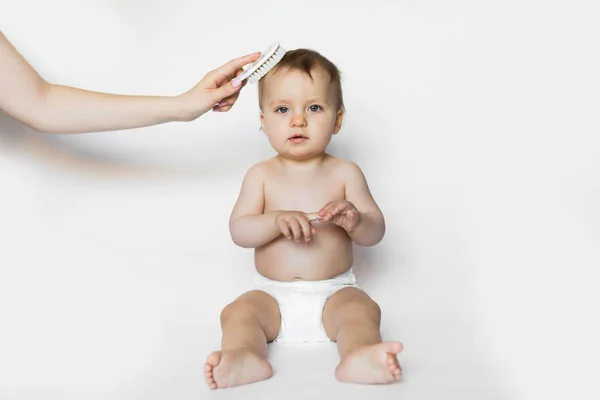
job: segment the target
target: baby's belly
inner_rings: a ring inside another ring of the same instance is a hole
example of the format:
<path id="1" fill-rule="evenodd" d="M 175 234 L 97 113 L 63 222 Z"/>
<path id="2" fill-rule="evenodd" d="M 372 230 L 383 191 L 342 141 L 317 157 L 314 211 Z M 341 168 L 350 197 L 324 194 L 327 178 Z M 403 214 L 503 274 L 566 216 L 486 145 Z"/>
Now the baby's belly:
<path id="1" fill-rule="evenodd" d="M 345 272 L 351 268 L 353 262 L 352 241 L 343 229 L 331 224 L 316 226 L 317 232 L 308 243 L 302 239 L 299 244 L 292 239 L 287 239 L 282 236 L 268 244 L 255 250 L 255 262 L 257 271 L 262 275 L 270 279 L 280 281 L 309 280 L 322 280 L 332 278 Z"/>

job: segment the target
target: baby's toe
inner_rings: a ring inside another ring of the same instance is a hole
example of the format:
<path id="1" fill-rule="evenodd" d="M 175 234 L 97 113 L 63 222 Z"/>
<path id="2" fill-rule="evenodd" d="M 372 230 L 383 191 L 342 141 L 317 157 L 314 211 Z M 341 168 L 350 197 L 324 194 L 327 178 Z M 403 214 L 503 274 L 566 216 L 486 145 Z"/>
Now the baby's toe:
<path id="1" fill-rule="evenodd" d="M 208 365 L 211 367 L 215 367 L 220 363 L 222 354 L 220 351 L 218 351 L 210 354 L 207 358 L 206 365 Z"/>
<path id="2" fill-rule="evenodd" d="M 387 363 L 390 367 L 394 366 L 398 366 L 398 362 L 397 358 L 395 354 L 388 353 L 387 356 Z"/>

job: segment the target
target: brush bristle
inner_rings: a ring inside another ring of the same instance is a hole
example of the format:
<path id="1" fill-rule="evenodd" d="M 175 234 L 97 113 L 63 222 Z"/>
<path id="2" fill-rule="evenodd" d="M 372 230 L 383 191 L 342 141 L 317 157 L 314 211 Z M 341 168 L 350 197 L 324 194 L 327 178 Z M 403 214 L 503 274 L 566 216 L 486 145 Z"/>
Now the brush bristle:
<path id="1" fill-rule="evenodd" d="M 263 77 L 283 58 L 285 52 L 282 47 L 278 47 L 274 54 L 265 61 L 256 71 L 252 73 L 248 79 L 250 83 L 254 83 L 259 81 Z"/>

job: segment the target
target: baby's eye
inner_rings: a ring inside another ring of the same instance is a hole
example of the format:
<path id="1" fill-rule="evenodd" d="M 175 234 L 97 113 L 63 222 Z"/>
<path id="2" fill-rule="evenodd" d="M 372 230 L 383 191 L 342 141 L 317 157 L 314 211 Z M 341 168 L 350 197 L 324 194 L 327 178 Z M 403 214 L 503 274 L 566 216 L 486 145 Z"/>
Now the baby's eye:
<path id="1" fill-rule="evenodd" d="M 278 109 L 274 110 L 278 113 L 285 113 L 289 110 L 287 109 L 289 108 L 281 106 L 283 107 L 276 108 Z"/>
<path id="2" fill-rule="evenodd" d="M 311 112 L 316 112 L 322 109 L 322 107 L 318 105 L 312 105 L 308 107 Z"/>

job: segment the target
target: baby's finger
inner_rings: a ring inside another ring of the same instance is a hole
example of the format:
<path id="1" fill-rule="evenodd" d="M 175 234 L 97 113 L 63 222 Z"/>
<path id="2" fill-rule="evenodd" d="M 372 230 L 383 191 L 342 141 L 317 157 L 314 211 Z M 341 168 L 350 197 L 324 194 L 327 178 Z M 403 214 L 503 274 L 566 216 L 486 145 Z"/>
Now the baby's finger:
<path id="1" fill-rule="evenodd" d="M 355 222 L 359 220 L 359 215 L 358 211 L 354 209 L 350 209 L 347 213 L 347 217 L 351 220 Z"/>
<path id="2" fill-rule="evenodd" d="M 336 225 L 340 226 L 344 226 L 348 222 L 344 215 L 340 214 L 336 214 L 338 215 L 335 215 L 331 218 L 333 223 Z"/>
<path id="3" fill-rule="evenodd" d="M 329 221 L 332 217 L 336 215 L 335 211 L 338 204 L 337 202 L 333 202 L 328 205 L 323 214 L 323 221 Z"/>
<path id="4" fill-rule="evenodd" d="M 298 243 L 302 235 L 301 229 L 299 224 L 297 220 L 293 220 L 288 221 L 293 235 L 294 240 Z"/>
<path id="5" fill-rule="evenodd" d="M 321 217 L 325 216 L 329 209 L 333 204 L 335 202 L 329 202 L 325 205 L 324 205 L 318 213 Z"/>
<path id="6" fill-rule="evenodd" d="M 304 234 L 305 241 L 309 241 L 311 238 L 311 227 L 310 223 L 307 219 L 303 218 L 298 218 L 298 221 L 302 230 L 303 236 Z"/>
<path id="7" fill-rule="evenodd" d="M 288 239 L 292 238 L 291 237 L 291 235 L 289 227 L 287 221 L 283 220 L 284 221 L 280 221 L 277 225 L 278 230 L 282 233 L 282 235 Z"/>
<path id="8" fill-rule="evenodd" d="M 347 208 L 348 210 L 348 203 L 344 202 L 340 202 L 336 204 L 329 210 L 329 214 L 332 216 L 334 216 L 345 211 Z"/>

